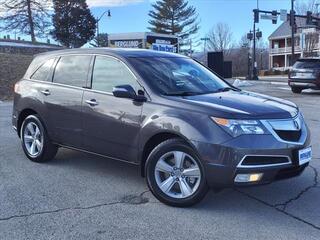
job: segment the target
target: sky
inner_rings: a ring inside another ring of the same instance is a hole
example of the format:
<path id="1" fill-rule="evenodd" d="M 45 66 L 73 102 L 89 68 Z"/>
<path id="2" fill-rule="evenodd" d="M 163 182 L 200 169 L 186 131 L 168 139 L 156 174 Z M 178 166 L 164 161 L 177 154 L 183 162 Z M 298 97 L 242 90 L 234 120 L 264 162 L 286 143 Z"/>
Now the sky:
<path id="1" fill-rule="evenodd" d="M 199 15 L 200 25 L 200 30 L 197 36 L 199 38 L 204 37 L 216 23 L 221 22 L 227 23 L 230 27 L 233 33 L 234 44 L 235 43 L 239 42 L 240 38 L 252 28 L 253 22 L 253 14 L 252 10 L 257 7 L 257 0 L 188 0 L 189 4 L 195 7 Z M 100 17 L 103 12 L 110 9 L 111 11 L 111 18 L 103 17 L 99 25 L 100 33 L 106 32 L 108 33 L 139 32 L 148 31 L 147 27 L 149 26 L 148 21 L 149 19 L 148 12 L 152 9 L 151 4 L 157 0 L 86 0 L 92 12 L 95 17 Z M 259 8 L 262 10 L 271 10 L 289 9 L 291 0 L 259 0 Z M 277 25 L 272 24 L 270 20 L 260 20 L 260 22 L 257 26 L 263 33 L 263 39 L 266 41 L 268 37 L 281 23 L 279 19 Z M 308 1 L 306 0 L 295 0 L 298 1 Z M 28 37 L 24 37 L 25 39 L 29 39 Z"/>
<path id="2" fill-rule="evenodd" d="M 205 36 L 216 23 L 221 22 L 227 23 L 230 27 L 233 33 L 233 37 L 235 42 L 239 41 L 241 37 L 251 29 L 253 24 L 253 15 L 252 10 L 257 7 L 257 0 L 189 0 L 189 4 L 194 6 L 199 14 L 201 28 L 198 34 L 200 38 Z M 96 17 L 103 13 L 104 10 L 110 9 L 112 16 L 111 18 L 104 17 L 101 21 L 100 28 L 100 32 L 116 33 L 125 32 L 133 32 L 148 31 L 148 12 L 152 9 L 151 4 L 156 0 L 88 0 L 88 3 L 91 7 L 92 12 Z M 270 10 L 290 9 L 290 0 L 259 0 L 259 8 L 263 10 Z M 260 20 L 260 22 L 257 26 L 263 33 L 264 40 L 267 40 L 268 36 L 282 23 L 279 19 L 277 25 L 272 24 L 270 20 Z"/>

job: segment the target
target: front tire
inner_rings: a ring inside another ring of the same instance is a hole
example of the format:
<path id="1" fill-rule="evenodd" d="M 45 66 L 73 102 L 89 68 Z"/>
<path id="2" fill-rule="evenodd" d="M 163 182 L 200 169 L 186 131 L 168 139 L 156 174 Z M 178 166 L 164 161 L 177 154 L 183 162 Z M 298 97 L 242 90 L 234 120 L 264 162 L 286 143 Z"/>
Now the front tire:
<path id="1" fill-rule="evenodd" d="M 22 124 L 20 136 L 23 150 L 26 155 L 31 161 L 39 163 L 47 162 L 53 159 L 57 153 L 58 147 L 52 143 L 48 135 L 44 126 L 37 115 L 31 115 L 26 117 Z"/>
<path id="2" fill-rule="evenodd" d="M 298 94 L 302 93 L 302 90 L 304 89 L 297 87 L 291 87 L 292 92 Z"/>
<path id="3" fill-rule="evenodd" d="M 168 205 L 179 207 L 186 207 L 191 206 L 201 201 L 205 196 L 208 190 L 208 187 L 206 181 L 204 167 L 193 149 L 183 141 L 179 139 L 170 139 L 165 141 L 156 147 L 150 154 L 146 163 L 146 178 L 148 186 L 151 191 L 158 200 Z"/>

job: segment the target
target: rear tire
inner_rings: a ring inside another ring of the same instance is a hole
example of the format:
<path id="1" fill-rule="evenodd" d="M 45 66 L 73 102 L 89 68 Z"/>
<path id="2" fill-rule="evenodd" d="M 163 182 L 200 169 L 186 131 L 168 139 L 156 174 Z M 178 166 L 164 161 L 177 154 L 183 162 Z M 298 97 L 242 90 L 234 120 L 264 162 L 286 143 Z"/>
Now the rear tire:
<path id="1" fill-rule="evenodd" d="M 291 87 L 292 92 L 298 94 L 300 94 L 301 93 L 303 89 L 298 87 Z"/>
<path id="2" fill-rule="evenodd" d="M 183 141 L 179 139 L 170 139 L 163 142 L 153 149 L 148 158 L 146 164 L 146 178 L 148 186 L 151 191 L 158 200 L 168 205 L 178 207 L 187 207 L 198 203 L 204 198 L 208 190 L 203 164 L 193 149 Z"/>
<path id="3" fill-rule="evenodd" d="M 54 158 L 58 150 L 58 146 L 54 145 L 51 141 L 44 126 L 37 115 L 30 115 L 25 118 L 22 124 L 21 129 L 21 134 L 20 134 L 23 151 L 30 160 L 37 163 L 48 162 Z"/>

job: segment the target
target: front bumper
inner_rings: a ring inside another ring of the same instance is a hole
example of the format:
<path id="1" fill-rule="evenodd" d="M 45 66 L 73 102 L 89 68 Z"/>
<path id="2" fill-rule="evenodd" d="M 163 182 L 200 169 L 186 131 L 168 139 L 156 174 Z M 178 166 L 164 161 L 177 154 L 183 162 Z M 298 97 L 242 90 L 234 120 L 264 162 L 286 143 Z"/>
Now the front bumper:
<path id="1" fill-rule="evenodd" d="M 246 186 L 250 186 L 267 184 L 277 180 L 280 180 L 295 177 L 300 175 L 308 165 L 308 163 L 300 166 L 294 163 L 286 165 L 280 166 L 258 168 L 242 168 L 223 166 L 218 166 L 211 163 L 207 163 L 205 169 L 206 167 L 206 176 L 208 185 L 213 188 L 220 187 Z M 261 180 L 254 182 L 248 182 L 244 183 L 240 182 L 235 182 L 235 179 L 238 174 L 263 174 Z"/>
<path id="2" fill-rule="evenodd" d="M 280 141 L 279 139 L 272 134 L 260 135 L 243 135 L 222 144 L 211 144 L 199 142 L 193 142 L 205 166 L 205 171 L 207 182 L 210 187 L 219 187 L 246 186 L 262 184 L 266 184 L 276 180 L 294 177 L 300 175 L 308 164 L 307 162 L 299 167 L 299 150 L 304 149 L 310 146 L 310 132 L 306 125 L 303 124 L 301 137 L 299 141 L 295 142 Z M 241 163 L 246 156 L 261 157 L 282 157 L 283 159 L 287 159 L 287 162 L 272 164 L 264 164 L 247 166 L 243 166 Z M 250 173 L 263 173 L 262 178 L 255 182 L 249 183 L 236 182 L 235 179 L 238 174 L 247 174 Z"/>

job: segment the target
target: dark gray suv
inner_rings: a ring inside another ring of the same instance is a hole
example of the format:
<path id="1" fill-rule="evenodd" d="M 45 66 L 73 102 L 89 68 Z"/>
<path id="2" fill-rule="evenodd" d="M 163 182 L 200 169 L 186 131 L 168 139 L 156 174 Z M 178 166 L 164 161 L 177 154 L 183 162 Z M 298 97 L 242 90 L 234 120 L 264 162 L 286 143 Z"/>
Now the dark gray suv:
<path id="1" fill-rule="evenodd" d="M 37 55 L 24 76 L 15 86 L 15 93 L 13 113 L 13 125 L 21 139 L 23 149 L 27 157 L 34 162 L 43 162 L 51 160 L 56 154 L 59 146 L 87 152 L 139 165 L 151 191 L 160 201 L 173 206 L 189 206 L 198 202 L 204 197 L 209 187 L 218 188 L 234 186 L 244 186 L 269 183 L 274 180 L 296 176 L 303 171 L 311 159 L 310 135 L 302 114 L 295 104 L 284 100 L 244 91 L 234 87 L 218 77 L 208 69 L 191 59 L 180 55 L 143 50 L 101 49 L 77 49 L 53 52 Z"/>

